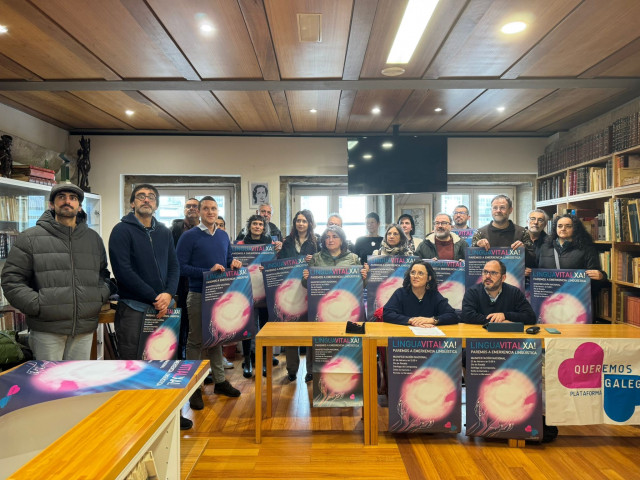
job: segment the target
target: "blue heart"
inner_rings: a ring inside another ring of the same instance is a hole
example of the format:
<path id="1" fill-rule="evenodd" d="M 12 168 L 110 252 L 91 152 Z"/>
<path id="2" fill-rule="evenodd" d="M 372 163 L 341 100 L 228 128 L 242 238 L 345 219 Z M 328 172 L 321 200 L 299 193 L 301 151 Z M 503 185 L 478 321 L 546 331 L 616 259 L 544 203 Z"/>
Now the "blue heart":
<path id="1" fill-rule="evenodd" d="M 533 431 L 532 429 L 532 436 L 534 437 L 538 435 L 538 431 L 534 429 Z"/>
<path id="2" fill-rule="evenodd" d="M 457 426 L 454 425 L 451 427 L 451 431 L 455 431 L 457 430 Z"/>
<path id="3" fill-rule="evenodd" d="M 4 408 L 8 403 L 10 399 L 10 397 L 8 396 L 6 396 L 1 399 L 0 400 L 0 408 Z"/>

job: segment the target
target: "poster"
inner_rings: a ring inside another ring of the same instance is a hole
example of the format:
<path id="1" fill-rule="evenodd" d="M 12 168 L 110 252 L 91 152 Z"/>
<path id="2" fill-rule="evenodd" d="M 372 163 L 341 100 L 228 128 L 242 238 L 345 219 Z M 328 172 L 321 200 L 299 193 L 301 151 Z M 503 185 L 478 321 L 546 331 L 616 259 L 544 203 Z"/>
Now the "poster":
<path id="1" fill-rule="evenodd" d="M 467 243 L 467 246 L 470 247 L 472 246 L 472 238 L 476 231 L 475 229 L 462 229 L 460 230 L 453 230 L 453 233 L 456 233 L 459 237 L 464 239 Z"/>
<path id="2" fill-rule="evenodd" d="M 466 435 L 473 436 L 514 439 L 539 440 L 542 436 L 542 372 L 541 339 L 469 338 L 466 344 Z"/>
<path id="3" fill-rule="evenodd" d="M 223 272 L 203 272 L 202 313 L 202 349 L 208 348 L 216 345 L 252 338 L 257 332 L 257 327 L 254 316 L 252 288 L 248 270 L 244 267 L 236 270 L 227 270 Z"/>
<path id="4" fill-rule="evenodd" d="M 0 376 L 0 415 L 32 405 L 58 399 L 91 394 L 121 390 L 182 388 L 186 388 L 201 362 L 172 360 L 166 361 L 143 361 L 121 360 L 97 361 L 29 361 Z"/>
<path id="5" fill-rule="evenodd" d="M 313 337 L 313 407 L 358 407 L 363 406 L 363 360 L 362 345 L 363 337 Z"/>
<path id="6" fill-rule="evenodd" d="M 263 263 L 263 280 L 265 288 L 267 306 L 269 314 L 269 321 L 287 322 L 292 321 L 306 321 L 308 308 L 307 299 L 307 290 L 301 284 L 304 269 L 309 267 L 304 257 L 292 258 L 269 261 Z"/>
<path id="7" fill-rule="evenodd" d="M 486 263 L 491 260 L 500 260 L 506 265 L 506 277 L 505 282 L 518 288 L 524 293 L 525 248 L 521 247 L 514 249 L 507 247 L 498 247 L 487 250 L 479 247 L 472 247 L 467 249 L 467 260 L 465 263 L 465 283 L 467 288 L 482 282 L 482 271 Z"/>
<path id="8" fill-rule="evenodd" d="M 328 321 L 339 322 L 361 322 L 365 320 L 363 301 L 363 281 L 361 273 L 362 266 L 357 265 L 353 266 L 317 267 L 309 267 L 308 290 L 309 321 L 324 322 Z"/>
<path id="9" fill-rule="evenodd" d="M 406 433 L 419 432 L 438 432 L 459 433 L 462 425 L 461 416 L 462 340 L 458 338 L 437 338 L 393 337 L 388 339 L 388 359 L 389 431 Z"/>
<path id="10" fill-rule="evenodd" d="M 367 319 L 372 320 L 377 309 L 382 308 L 397 289 L 402 287 L 405 275 L 410 266 L 419 257 L 413 256 L 367 256 L 367 262 L 370 268 L 368 275 L 366 294 L 367 294 Z"/>
<path id="11" fill-rule="evenodd" d="M 137 357 L 142 360 L 173 360 L 176 356 L 177 352 L 181 318 L 181 308 L 168 309 L 166 315 L 161 318 L 156 318 L 157 310 L 150 308 L 145 314 L 141 328 L 138 351 Z"/>
<path id="12" fill-rule="evenodd" d="M 462 310 L 462 303 L 465 291 L 465 273 L 464 262 L 447 260 L 437 260 L 435 261 L 429 260 L 436 274 L 438 286 L 438 291 L 448 300 L 451 307 L 457 310 Z"/>
<path id="13" fill-rule="evenodd" d="M 259 266 L 264 262 L 275 259 L 275 253 L 273 244 L 248 244 L 246 245 L 232 245 L 231 247 L 233 258 L 242 262 L 242 266 L 248 269 L 251 281 L 254 303 L 258 306 L 266 306 L 265 300 L 266 296 L 264 283 L 262 273 Z"/>
<path id="14" fill-rule="evenodd" d="M 640 343 L 640 339 L 573 339 L 551 338 L 546 340 L 545 377 L 546 403 L 546 420 L 548 425 L 631 424 L 640 425 Z"/>
<path id="15" fill-rule="evenodd" d="M 591 282 L 585 270 L 532 269 L 530 279 L 531 298 L 530 303 L 538 319 L 538 323 L 551 324 L 581 324 L 592 323 L 591 300 Z"/>

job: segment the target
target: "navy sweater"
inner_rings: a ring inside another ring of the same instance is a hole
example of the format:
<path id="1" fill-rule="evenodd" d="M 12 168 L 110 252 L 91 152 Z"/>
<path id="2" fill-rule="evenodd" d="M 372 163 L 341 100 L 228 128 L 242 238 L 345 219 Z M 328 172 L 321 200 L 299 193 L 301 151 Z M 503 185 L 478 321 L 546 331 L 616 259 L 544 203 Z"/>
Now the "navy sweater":
<path id="1" fill-rule="evenodd" d="M 393 294 L 383 308 L 383 321 L 389 323 L 404 325 L 408 325 L 409 319 L 413 317 L 436 317 L 439 325 L 455 324 L 459 322 L 459 318 L 455 311 L 449 304 L 447 299 L 435 290 L 427 290 L 421 301 L 417 298 L 411 289 L 398 288 Z"/>
<path id="2" fill-rule="evenodd" d="M 212 236 L 199 227 L 195 227 L 181 235 L 177 245 L 177 253 L 181 275 L 189 277 L 189 291 L 202 293 L 203 273 L 208 272 L 217 263 L 229 269 L 232 260 L 231 245 L 227 232 L 217 228 Z"/>
<path id="3" fill-rule="evenodd" d="M 532 308 L 525 296 L 519 289 L 509 284 L 503 283 L 501 293 L 496 301 L 492 303 L 482 284 L 477 284 L 467 289 L 463 298 L 462 313 L 462 322 L 470 324 L 478 324 L 482 325 L 488 322 L 487 315 L 494 313 L 504 313 L 507 320 L 513 322 L 521 322 L 525 324 L 535 324 L 537 320 Z"/>
<path id="4" fill-rule="evenodd" d="M 151 229 L 146 229 L 138 220 L 132 212 L 122 218 L 120 223 L 113 228 L 109 241 L 109 255 L 114 275 L 117 281 L 120 298 L 138 301 L 147 304 L 153 304 L 160 293 L 168 293 L 173 297 L 176 293 L 179 277 L 179 267 L 174 246 L 172 235 L 169 229 L 153 217 Z"/>

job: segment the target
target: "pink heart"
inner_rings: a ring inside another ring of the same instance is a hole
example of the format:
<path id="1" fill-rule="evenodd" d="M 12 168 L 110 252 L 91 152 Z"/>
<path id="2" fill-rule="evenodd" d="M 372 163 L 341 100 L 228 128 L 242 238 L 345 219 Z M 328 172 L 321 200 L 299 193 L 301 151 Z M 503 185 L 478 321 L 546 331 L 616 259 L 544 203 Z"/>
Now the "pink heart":
<path id="1" fill-rule="evenodd" d="M 356 399 L 355 398 L 355 394 L 351 394 L 349 398 L 352 400 Z"/>
<path id="2" fill-rule="evenodd" d="M 601 381 L 602 367 L 604 355 L 603 349 L 597 344 L 592 342 L 585 342 L 575 350 L 574 357 L 564 360 L 558 368 L 558 378 L 561 384 L 567 388 L 601 388 Z"/>
<path id="3" fill-rule="evenodd" d="M 525 432 L 531 433 L 532 429 L 531 425 L 527 425 L 524 430 L 525 430 Z"/>
<path id="4" fill-rule="evenodd" d="M 248 331 L 244 331 L 243 336 L 247 337 L 246 336 L 248 335 Z"/>
<path id="5" fill-rule="evenodd" d="M 451 428 L 451 422 L 449 421 L 446 423 L 445 423 L 444 427 L 448 429 Z"/>
<path id="6" fill-rule="evenodd" d="M 17 385 L 13 385 L 9 390 L 7 395 L 10 396 L 15 394 L 19 392 L 20 391 L 20 387 Z"/>

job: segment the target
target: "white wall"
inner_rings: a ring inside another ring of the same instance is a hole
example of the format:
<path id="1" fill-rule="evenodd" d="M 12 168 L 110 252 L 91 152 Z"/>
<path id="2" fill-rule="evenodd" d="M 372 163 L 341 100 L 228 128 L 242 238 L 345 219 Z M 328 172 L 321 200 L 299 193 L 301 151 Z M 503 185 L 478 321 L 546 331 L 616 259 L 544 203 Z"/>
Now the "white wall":
<path id="1" fill-rule="evenodd" d="M 91 136 L 91 170 L 89 176 L 92 192 L 102 194 L 102 221 L 103 237 L 107 243 L 112 228 L 129 206 L 121 204 L 123 175 L 141 174 L 168 175 L 240 175 L 242 179 L 242 216 L 248 216 L 251 212 L 247 191 L 249 182 L 268 181 L 270 188 L 270 195 L 274 208 L 273 222 L 279 223 L 278 189 L 280 175 L 347 175 L 346 138 L 225 137 L 193 136 Z M 536 173 L 537 158 L 543 151 L 547 139 L 513 138 L 451 138 L 449 142 L 449 173 Z M 69 140 L 70 150 L 75 150 L 79 137 L 71 136 Z"/>
<path id="2" fill-rule="evenodd" d="M 5 105 L 0 104 L 0 130 L 10 135 L 18 137 L 50 150 L 61 153 L 67 151 L 68 132 L 62 129 L 29 115 Z"/>

